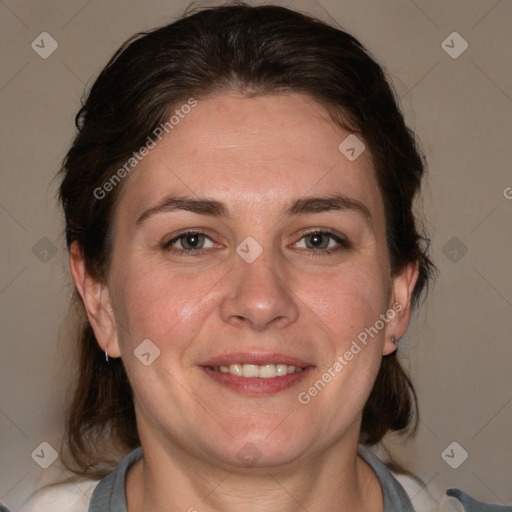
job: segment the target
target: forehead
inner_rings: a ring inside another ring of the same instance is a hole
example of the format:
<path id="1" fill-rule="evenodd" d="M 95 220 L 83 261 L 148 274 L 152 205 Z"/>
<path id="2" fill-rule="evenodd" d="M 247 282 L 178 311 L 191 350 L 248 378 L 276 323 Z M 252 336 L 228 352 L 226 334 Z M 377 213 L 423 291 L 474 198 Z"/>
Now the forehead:
<path id="1" fill-rule="evenodd" d="M 382 214 L 382 203 L 374 174 L 371 156 L 367 148 L 352 162 L 338 147 L 351 134 L 333 121 L 326 109 L 309 97 L 297 93 L 249 98 L 237 93 L 229 93 L 197 100 L 197 106 L 174 118 L 173 127 L 162 140 L 155 139 L 155 145 L 139 163 L 126 184 L 123 201 L 131 210 L 138 211 L 172 193 L 194 197 L 209 197 L 227 203 L 234 213 L 257 211 L 270 211 L 275 204 L 276 209 L 300 197 L 339 193 L 363 202 L 374 216 Z"/>

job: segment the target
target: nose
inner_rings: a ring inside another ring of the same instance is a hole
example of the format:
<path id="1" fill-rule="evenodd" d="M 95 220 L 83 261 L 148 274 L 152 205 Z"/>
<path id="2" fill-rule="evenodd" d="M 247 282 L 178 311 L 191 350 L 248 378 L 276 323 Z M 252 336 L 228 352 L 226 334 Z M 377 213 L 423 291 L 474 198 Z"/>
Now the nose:
<path id="1" fill-rule="evenodd" d="M 229 287 L 220 305 L 220 313 L 224 321 L 238 327 L 248 326 L 254 330 L 261 331 L 270 327 L 282 328 L 295 322 L 299 315 L 299 310 L 294 293 L 290 287 L 291 284 L 283 271 L 279 271 L 276 265 L 264 253 L 252 263 L 245 262 L 242 258 L 238 258 L 233 269 L 226 277 L 229 281 Z"/>

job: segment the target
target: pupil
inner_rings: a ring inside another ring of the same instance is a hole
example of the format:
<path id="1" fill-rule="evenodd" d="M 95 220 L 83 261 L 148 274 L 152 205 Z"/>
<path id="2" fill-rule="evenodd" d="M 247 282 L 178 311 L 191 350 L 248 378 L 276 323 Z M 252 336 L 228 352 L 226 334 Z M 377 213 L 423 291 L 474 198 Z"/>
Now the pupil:
<path id="1" fill-rule="evenodd" d="M 322 235 L 320 234 L 314 234 L 316 235 L 312 235 L 311 240 L 312 245 L 317 246 L 321 245 L 322 243 Z"/>
<path id="2" fill-rule="evenodd" d="M 186 244 L 190 247 L 195 247 L 198 245 L 199 241 L 198 237 L 199 236 L 191 234 L 193 235 L 188 235 L 186 239 Z"/>

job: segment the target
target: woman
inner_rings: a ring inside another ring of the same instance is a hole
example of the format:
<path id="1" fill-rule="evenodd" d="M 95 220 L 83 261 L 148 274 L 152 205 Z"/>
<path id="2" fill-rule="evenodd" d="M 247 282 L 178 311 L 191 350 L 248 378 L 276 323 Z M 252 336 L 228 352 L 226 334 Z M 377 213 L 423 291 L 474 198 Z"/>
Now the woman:
<path id="1" fill-rule="evenodd" d="M 77 118 L 78 134 L 64 162 L 61 190 L 72 275 L 87 318 L 82 331 L 78 385 L 69 415 L 67 435 L 71 469 L 90 478 L 84 495 L 67 486 L 49 489 L 35 496 L 23 510 L 109 511 L 230 510 L 419 511 L 427 506 L 413 499 L 421 487 L 407 493 L 391 471 L 371 451 L 388 432 L 414 430 L 416 420 L 415 391 L 396 357 L 396 348 L 433 270 L 411 209 L 425 169 L 412 132 L 408 130 L 381 68 L 351 35 L 284 8 L 239 5 L 203 10 L 157 30 L 136 36 L 119 50 L 99 76 Z M 457 488 L 441 499 L 443 510 L 500 510 L 506 508 L 480 504 Z"/>

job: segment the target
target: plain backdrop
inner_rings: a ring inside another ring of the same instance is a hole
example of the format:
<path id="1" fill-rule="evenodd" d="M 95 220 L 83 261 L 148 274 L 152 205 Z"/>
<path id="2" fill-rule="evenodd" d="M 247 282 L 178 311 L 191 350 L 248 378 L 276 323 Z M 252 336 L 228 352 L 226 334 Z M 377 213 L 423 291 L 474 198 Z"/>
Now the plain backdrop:
<path id="1" fill-rule="evenodd" d="M 512 504 L 512 353 L 511 344 L 512 312 L 511 226 L 512 212 L 512 72 L 510 67 L 512 43 L 512 3 L 507 0 L 325 0 L 276 2 L 303 10 L 339 25 L 360 39 L 386 70 L 400 97 L 408 124 L 417 132 L 428 160 L 429 174 L 419 211 L 423 210 L 432 242 L 432 256 L 440 271 L 439 279 L 398 349 L 419 394 L 421 424 L 415 440 L 390 439 L 395 455 L 432 488 L 460 487 L 481 500 Z M 82 96 L 115 50 L 133 33 L 167 23 L 183 12 L 188 3 L 176 0 L 121 1 L 75 0 L 7 0 L 0 2 L 0 42 L 2 50 L 0 70 L 1 147 L 0 228 L 0 318 L 1 340 L 0 375 L 0 500 L 14 510 L 37 486 L 60 476 L 58 462 L 43 470 L 35 457 L 44 441 L 58 451 L 61 442 L 63 410 L 74 372 L 69 354 L 73 340 L 66 335 L 64 321 L 72 288 L 68 271 L 61 214 L 54 199 L 58 183 L 54 178 L 75 131 L 73 121 Z M 46 59 L 41 57 L 53 47 L 59 45 Z"/>

